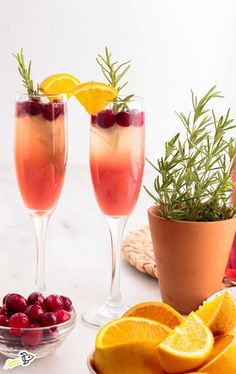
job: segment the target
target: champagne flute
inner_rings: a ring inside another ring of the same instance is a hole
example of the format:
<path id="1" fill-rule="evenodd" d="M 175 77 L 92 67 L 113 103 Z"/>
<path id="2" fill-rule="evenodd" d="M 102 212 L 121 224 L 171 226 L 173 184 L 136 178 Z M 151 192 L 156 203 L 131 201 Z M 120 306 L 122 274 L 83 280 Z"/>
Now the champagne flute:
<path id="1" fill-rule="evenodd" d="M 46 289 L 45 278 L 45 245 L 46 233 L 49 219 L 55 208 L 63 186 L 67 160 L 67 112 L 66 95 L 62 94 L 42 95 L 19 92 L 16 98 L 15 135 L 15 148 L 14 146 L 16 173 L 18 184 L 23 200 L 32 219 L 35 231 L 37 248 L 37 267 L 35 285 L 36 290 L 44 293 Z"/>
<path id="2" fill-rule="evenodd" d="M 112 277 L 109 297 L 104 305 L 97 309 L 93 309 L 83 314 L 82 317 L 85 322 L 97 326 L 101 326 L 107 322 L 122 315 L 126 309 L 122 301 L 120 289 L 120 264 L 121 246 L 124 229 L 129 216 L 134 208 L 139 194 L 142 180 L 144 165 L 144 122 L 143 99 L 134 96 L 129 102 L 125 101 L 119 101 L 119 107 L 127 109 L 118 111 L 114 104 L 111 104 L 111 109 L 107 109 L 100 112 L 96 115 L 91 115 L 90 136 L 90 168 L 93 185 L 97 201 L 100 208 L 105 217 L 110 232 L 112 255 Z"/>

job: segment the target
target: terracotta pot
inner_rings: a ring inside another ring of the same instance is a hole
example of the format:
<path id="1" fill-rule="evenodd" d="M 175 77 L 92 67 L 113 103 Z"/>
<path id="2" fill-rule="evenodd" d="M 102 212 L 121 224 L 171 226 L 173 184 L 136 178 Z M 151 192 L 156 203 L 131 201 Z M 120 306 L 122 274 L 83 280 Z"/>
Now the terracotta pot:
<path id="1" fill-rule="evenodd" d="M 154 251 L 158 272 L 161 295 L 164 302 L 169 304 L 181 313 L 186 314 L 198 308 L 202 301 L 217 291 L 221 288 L 223 278 L 234 236 L 236 228 L 236 218 L 226 220 L 211 222 L 194 222 L 170 220 L 157 216 L 158 207 L 154 206 L 148 209 L 149 222 Z"/>

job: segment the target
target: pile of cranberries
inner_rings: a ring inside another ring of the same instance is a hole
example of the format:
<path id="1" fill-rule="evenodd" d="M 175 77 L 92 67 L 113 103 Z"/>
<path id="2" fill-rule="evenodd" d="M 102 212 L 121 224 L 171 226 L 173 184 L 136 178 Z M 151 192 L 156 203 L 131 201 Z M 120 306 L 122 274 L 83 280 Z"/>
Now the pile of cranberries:
<path id="1" fill-rule="evenodd" d="M 16 338 L 20 338 L 21 344 L 25 347 L 35 347 L 41 342 L 43 335 L 43 330 L 38 327 L 50 327 L 50 329 L 46 329 L 45 333 L 55 334 L 58 328 L 53 326 L 67 321 L 71 319 L 72 303 L 68 297 L 56 295 L 50 295 L 44 298 L 42 294 L 38 292 L 34 292 L 29 295 L 28 299 L 25 299 L 22 295 L 14 293 L 8 294 L 3 298 L 3 305 L 0 309 L 0 326 L 9 327 L 9 335 Z M 25 328 L 29 328 L 29 330 L 21 330 Z"/>
<path id="2" fill-rule="evenodd" d="M 60 114 L 64 114 L 64 106 L 65 104 L 61 101 L 57 99 L 47 103 L 43 103 L 39 98 L 31 98 L 30 100 L 22 102 L 17 102 L 16 105 L 16 117 L 20 117 L 27 114 L 27 115 L 34 116 L 41 114 L 45 120 L 51 121 L 56 120 L 59 116 Z"/>
<path id="3" fill-rule="evenodd" d="M 91 118 L 91 124 L 95 125 L 96 124 L 102 128 L 109 128 L 113 126 L 115 124 L 117 124 L 123 127 L 127 127 L 132 125 L 136 127 L 140 127 L 144 125 L 144 112 L 136 110 L 125 111 L 115 112 L 109 109 L 107 109 L 100 112 L 96 115 L 92 115 Z"/>

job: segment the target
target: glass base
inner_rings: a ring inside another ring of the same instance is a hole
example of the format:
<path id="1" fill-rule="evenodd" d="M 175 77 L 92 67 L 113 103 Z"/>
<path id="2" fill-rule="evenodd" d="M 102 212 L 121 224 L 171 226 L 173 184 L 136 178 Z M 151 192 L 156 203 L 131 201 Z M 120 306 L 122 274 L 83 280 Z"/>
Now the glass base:
<path id="1" fill-rule="evenodd" d="M 82 313 L 81 317 L 83 322 L 90 325 L 98 327 L 100 327 L 113 320 L 122 316 L 128 309 L 129 308 L 124 305 L 116 306 L 111 306 L 108 304 L 104 304 L 104 305 L 98 308 L 94 308 L 89 310 L 86 312 Z"/>

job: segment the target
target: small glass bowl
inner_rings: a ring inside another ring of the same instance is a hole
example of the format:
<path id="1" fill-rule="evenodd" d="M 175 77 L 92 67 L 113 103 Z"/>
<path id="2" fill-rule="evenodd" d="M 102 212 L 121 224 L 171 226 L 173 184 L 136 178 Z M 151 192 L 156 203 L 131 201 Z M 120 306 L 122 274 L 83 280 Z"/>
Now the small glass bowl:
<path id="1" fill-rule="evenodd" d="M 26 350 L 34 354 L 38 358 L 46 356 L 50 354 L 56 350 L 64 341 L 75 326 L 76 322 L 76 313 L 74 309 L 72 309 L 71 316 L 70 320 L 63 323 L 47 327 L 30 328 L 12 329 L 14 328 L 0 326 L 0 353 L 8 357 L 14 358 L 18 358 L 20 351 Z M 10 330 L 20 330 L 21 332 L 20 336 L 15 336 L 10 333 Z"/>

